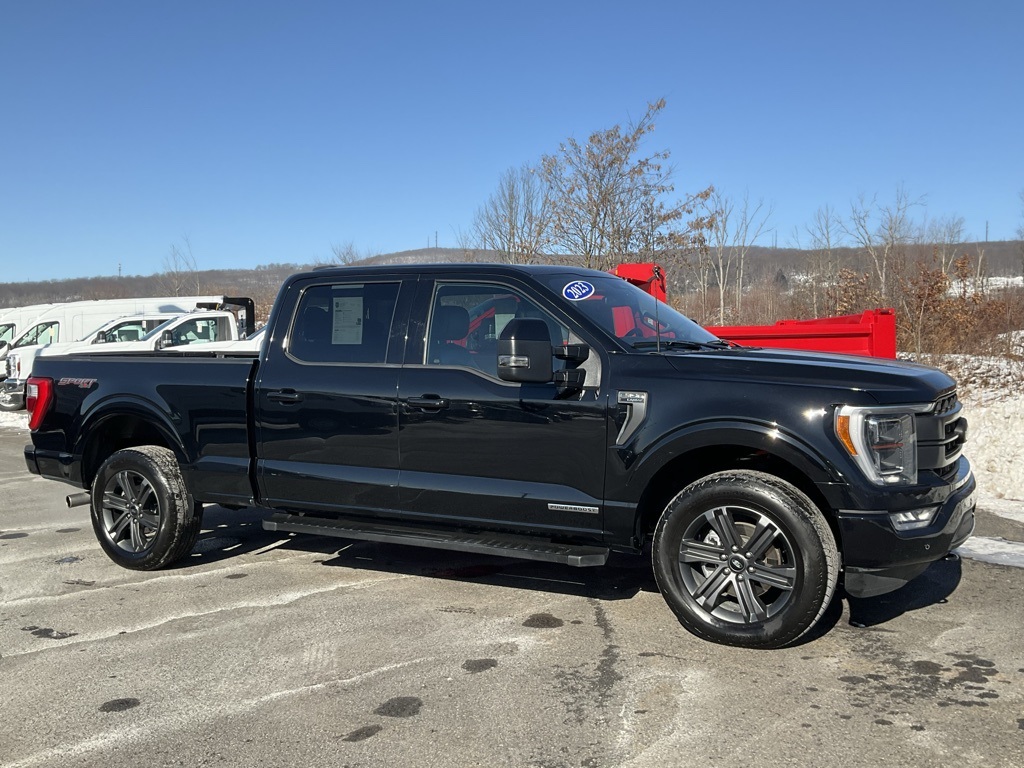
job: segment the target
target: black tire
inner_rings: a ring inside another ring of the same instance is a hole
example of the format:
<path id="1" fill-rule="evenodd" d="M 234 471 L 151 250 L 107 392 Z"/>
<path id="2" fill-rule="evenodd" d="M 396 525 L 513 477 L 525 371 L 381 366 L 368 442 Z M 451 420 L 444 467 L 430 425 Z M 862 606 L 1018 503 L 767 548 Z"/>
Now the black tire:
<path id="1" fill-rule="evenodd" d="M 835 539 L 825 519 L 811 500 L 796 487 L 772 475 L 751 471 L 728 471 L 710 475 L 686 487 L 667 506 L 657 526 L 653 542 L 654 573 L 662 595 L 685 628 L 697 636 L 721 644 L 759 648 L 777 648 L 793 643 L 816 624 L 830 603 L 837 583 L 840 561 Z"/>
<path id="2" fill-rule="evenodd" d="M 134 570 L 155 570 L 176 562 L 191 551 L 199 535 L 202 522 L 202 506 L 194 502 L 186 488 L 175 455 L 169 449 L 156 446 L 141 446 L 115 452 L 101 466 L 92 484 L 91 514 L 94 531 L 103 550 L 117 565 Z"/>
<path id="3" fill-rule="evenodd" d="M 13 393 L 9 395 L 7 392 L 2 389 L 2 385 L 0 385 L 0 411 L 7 412 L 14 412 L 22 410 L 25 408 L 24 396 L 19 397 Z"/>

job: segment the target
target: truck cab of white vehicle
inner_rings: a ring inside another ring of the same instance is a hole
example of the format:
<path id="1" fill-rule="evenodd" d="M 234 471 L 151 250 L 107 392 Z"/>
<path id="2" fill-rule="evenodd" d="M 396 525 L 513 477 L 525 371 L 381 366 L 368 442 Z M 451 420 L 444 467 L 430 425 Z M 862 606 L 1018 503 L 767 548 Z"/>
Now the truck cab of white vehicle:
<path id="1" fill-rule="evenodd" d="M 66 352 L 74 354 L 83 354 L 97 352 L 114 352 L 155 351 L 180 348 L 185 346 L 238 341 L 240 337 L 237 320 L 234 314 L 228 311 L 208 310 L 194 312 L 178 316 L 153 328 L 138 340 L 132 341 L 127 340 L 104 344 L 98 347 L 78 345 Z"/>
<path id="2" fill-rule="evenodd" d="M 50 345 L 93 340 L 100 329 L 113 321 L 126 317 L 154 313 L 169 317 L 188 312 L 198 306 L 220 306 L 225 300 L 224 296 L 204 295 L 176 297 L 150 297 L 126 299 L 78 301 L 52 305 L 34 318 L 29 326 L 14 339 L 6 351 L 6 378 L 0 386 L 0 411 L 15 411 L 24 407 L 25 383 L 30 375 L 35 358 Z"/>

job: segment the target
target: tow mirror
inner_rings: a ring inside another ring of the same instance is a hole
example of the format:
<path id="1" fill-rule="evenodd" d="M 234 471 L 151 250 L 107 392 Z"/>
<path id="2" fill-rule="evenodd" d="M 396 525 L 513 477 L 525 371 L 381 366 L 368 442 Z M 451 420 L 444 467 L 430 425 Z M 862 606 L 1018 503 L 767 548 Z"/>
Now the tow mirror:
<path id="1" fill-rule="evenodd" d="M 174 340 L 172 331 L 168 330 L 163 332 L 157 344 L 157 349 L 164 349 L 174 345 Z"/>
<path id="2" fill-rule="evenodd" d="M 547 324 L 542 320 L 534 318 L 518 318 L 510 321 L 504 328 L 498 341 L 497 368 L 499 378 L 506 381 L 522 383 L 546 383 L 552 381 L 553 377 L 551 340 Z"/>

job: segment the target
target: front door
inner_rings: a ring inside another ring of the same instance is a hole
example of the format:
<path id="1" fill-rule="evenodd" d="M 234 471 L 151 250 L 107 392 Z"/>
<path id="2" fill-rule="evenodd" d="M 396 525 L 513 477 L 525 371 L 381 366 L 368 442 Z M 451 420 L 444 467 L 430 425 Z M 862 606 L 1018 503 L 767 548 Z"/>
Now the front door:
<path id="1" fill-rule="evenodd" d="M 413 340 L 398 382 L 401 463 L 400 506 L 405 515 L 444 523 L 513 530 L 550 528 L 562 534 L 598 535 L 603 527 L 602 505 L 608 422 L 607 399 L 595 385 L 569 398 L 560 397 L 555 384 L 512 384 L 497 377 L 497 340 L 506 324 L 515 317 L 538 317 L 547 321 L 554 346 L 580 340 L 518 286 L 453 280 L 423 285 L 416 309 L 428 316 L 425 332 Z"/>

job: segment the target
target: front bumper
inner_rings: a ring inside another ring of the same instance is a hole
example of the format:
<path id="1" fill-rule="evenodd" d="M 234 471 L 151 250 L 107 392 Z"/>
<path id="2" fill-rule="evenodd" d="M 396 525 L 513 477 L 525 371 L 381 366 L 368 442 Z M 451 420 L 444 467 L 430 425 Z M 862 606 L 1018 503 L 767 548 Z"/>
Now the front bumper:
<path id="1" fill-rule="evenodd" d="M 25 401 L 25 381 L 7 378 L 0 383 L 0 400 L 7 408 L 14 409 L 19 409 L 24 407 Z"/>
<path id="2" fill-rule="evenodd" d="M 967 459 L 961 459 L 961 469 L 949 487 L 949 492 L 938 504 L 939 508 L 931 524 L 919 529 L 901 532 L 894 528 L 888 511 L 873 512 L 839 510 L 838 519 L 844 559 L 844 583 L 847 594 L 856 597 L 869 597 L 886 593 L 900 588 L 965 541 L 974 530 L 977 485 Z"/>

